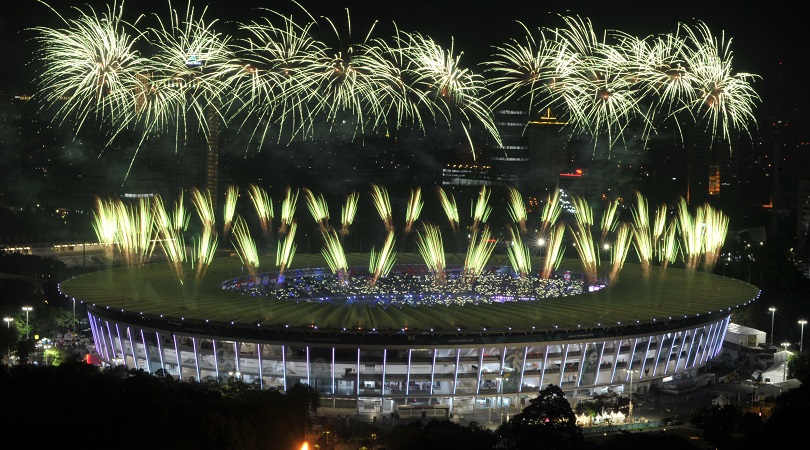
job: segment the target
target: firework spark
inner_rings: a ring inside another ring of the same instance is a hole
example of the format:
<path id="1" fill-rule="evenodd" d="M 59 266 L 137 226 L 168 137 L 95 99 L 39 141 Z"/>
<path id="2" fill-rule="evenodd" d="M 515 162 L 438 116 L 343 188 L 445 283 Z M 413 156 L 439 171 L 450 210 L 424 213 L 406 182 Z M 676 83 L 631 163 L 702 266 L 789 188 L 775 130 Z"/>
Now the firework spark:
<path id="1" fill-rule="evenodd" d="M 425 263 L 430 270 L 435 273 L 435 279 L 438 284 L 444 284 L 445 280 L 445 266 L 446 268 L 444 248 L 440 228 L 434 224 L 424 223 L 424 233 L 417 231 L 417 238 L 416 240 L 419 251 Z"/>
<path id="2" fill-rule="evenodd" d="M 243 216 L 237 215 L 234 221 L 232 233 L 235 240 L 233 244 L 245 268 L 251 277 L 255 277 L 259 265 L 259 260 L 258 253 L 255 241 L 251 237 L 249 228 Z"/>
<path id="3" fill-rule="evenodd" d="M 276 266 L 279 267 L 279 274 L 283 274 L 286 268 L 289 266 L 293 259 L 296 249 L 295 240 L 295 236 L 297 229 L 297 222 L 293 220 L 289 228 L 289 232 L 282 238 L 277 247 L 276 262 Z M 283 278 L 279 275 L 279 282 Z"/>
<path id="4" fill-rule="evenodd" d="M 611 283 L 616 281 L 625 261 L 631 247 L 632 237 L 632 228 L 626 223 L 621 223 L 618 228 L 611 250 L 612 269 L 609 276 L 609 280 Z"/>
<path id="5" fill-rule="evenodd" d="M 489 204 L 490 192 L 485 186 L 481 186 L 478 197 L 471 203 L 471 215 L 473 222 L 471 226 L 472 230 L 477 230 L 480 224 L 482 224 L 486 222 L 493 208 Z"/>
<path id="6" fill-rule="evenodd" d="M 530 255 L 530 248 L 522 242 L 521 234 L 518 228 L 510 227 L 509 229 L 511 236 L 511 242 L 506 251 L 513 268 L 521 277 L 526 277 L 532 271 Z"/>
<path id="7" fill-rule="evenodd" d="M 330 228 L 329 221 L 330 216 L 328 206 L 325 199 L 322 194 L 317 194 L 317 195 L 308 189 L 304 189 L 304 193 L 308 208 L 313 218 L 318 225 L 322 233 Z"/>
<path id="8" fill-rule="evenodd" d="M 165 208 L 162 198 L 156 195 L 153 203 L 156 234 L 173 273 L 180 284 L 184 284 L 184 273 L 183 264 L 186 260 L 187 256 L 183 233 L 176 228 L 172 223 L 171 216 Z"/>
<path id="9" fill-rule="evenodd" d="M 510 217 L 519 227 L 520 232 L 524 235 L 527 231 L 526 223 L 528 215 L 526 205 L 520 192 L 515 187 L 510 187 L 509 190 L 510 196 L 510 200 L 507 206 Z"/>
<path id="10" fill-rule="evenodd" d="M 451 229 L 453 233 L 457 233 L 459 228 L 459 217 L 457 205 L 453 194 L 445 192 L 441 187 L 437 188 L 439 195 L 440 201 L 444 211 L 450 223 Z"/>
<path id="11" fill-rule="evenodd" d="M 549 231 L 548 236 L 547 248 L 548 248 L 544 261 L 543 268 L 541 274 L 542 278 L 550 279 L 552 272 L 558 269 L 565 251 L 564 243 L 565 225 L 561 223 L 552 226 Z"/>
<path id="12" fill-rule="evenodd" d="M 287 229 L 292 223 L 296 207 L 299 194 L 297 189 L 294 193 L 289 186 L 286 189 L 285 199 L 282 201 L 281 216 L 281 225 L 278 233 L 282 235 L 287 232 Z"/>
<path id="13" fill-rule="evenodd" d="M 424 203 L 421 196 L 421 186 L 411 190 L 411 194 L 406 211 L 406 224 L 404 230 L 405 235 L 411 232 L 414 223 L 419 217 Z"/>
<path id="14" fill-rule="evenodd" d="M 225 194 L 225 201 L 223 207 L 223 236 L 227 239 L 233 222 L 236 209 L 237 202 L 239 195 L 239 191 L 237 187 L 233 185 L 227 187 Z"/>
<path id="15" fill-rule="evenodd" d="M 248 187 L 248 192 L 255 208 L 259 221 L 262 232 L 265 236 L 269 236 L 272 229 L 272 222 L 274 215 L 273 205 L 271 200 L 266 191 L 260 186 L 256 184 L 250 184 Z"/>
<path id="16" fill-rule="evenodd" d="M 465 279 L 472 284 L 483 271 L 485 266 L 489 260 L 494 249 L 497 243 L 497 239 L 492 238 L 489 226 L 485 225 L 480 231 L 476 229 L 472 231 L 470 242 L 465 259 L 464 272 Z"/>
<path id="17" fill-rule="evenodd" d="M 390 203 L 388 192 L 384 187 L 376 184 L 372 184 L 372 191 L 371 193 L 373 202 L 377 211 L 383 222 L 387 231 L 391 232 L 394 228 Z"/>
<path id="18" fill-rule="evenodd" d="M 321 252 L 324 258 L 332 271 L 342 283 L 348 283 L 348 265 L 343 247 L 335 230 L 331 229 L 322 233 L 324 239 L 325 245 Z"/>
<path id="19" fill-rule="evenodd" d="M 371 287 L 374 287 L 380 277 L 386 278 L 396 261 L 396 256 L 397 252 L 394 249 L 394 245 L 396 240 L 393 231 L 390 231 L 387 236 L 386 240 L 379 252 L 376 252 L 373 247 L 370 254 L 369 271 L 373 274 L 369 283 Z"/>
<path id="20" fill-rule="evenodd" d="M 357 212 L 357 207 L 359 198 L 359 194 L 356 192 L 352 192 L 347 196 L 345 204 L 342 209 L 341 220 L 342 225 L 341 230 L 341 235 L 345 236 L 349 234 L 350 227 L 353 223 Z"/>

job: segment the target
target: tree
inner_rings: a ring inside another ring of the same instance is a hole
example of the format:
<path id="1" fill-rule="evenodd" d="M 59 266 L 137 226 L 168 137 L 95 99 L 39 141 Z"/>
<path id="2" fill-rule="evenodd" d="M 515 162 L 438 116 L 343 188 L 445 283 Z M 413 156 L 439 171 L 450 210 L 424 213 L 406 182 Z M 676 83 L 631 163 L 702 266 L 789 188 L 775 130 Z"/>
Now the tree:
<path id="1" fill-rule="evenodd" d="M 514 443 L 514 448 L 518 450 L 529 449 L 567 450 L 584 448 L 585 444 L 582 430 L 576 423 L 576 417 L 574 412 L 560 387 L 555 385 L 550 385 L 541 390 L 536 398 L 530 400 L 528 406 L 520 413 L 516 415 L 508 422 L 498 429 L 502 437 Z"/>

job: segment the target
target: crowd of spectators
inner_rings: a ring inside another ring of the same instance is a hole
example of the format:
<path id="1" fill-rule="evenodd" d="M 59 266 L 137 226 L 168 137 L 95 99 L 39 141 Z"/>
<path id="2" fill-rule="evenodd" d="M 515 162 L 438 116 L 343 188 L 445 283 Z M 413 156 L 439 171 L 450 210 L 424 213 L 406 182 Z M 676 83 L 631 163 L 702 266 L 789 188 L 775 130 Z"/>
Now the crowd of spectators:
<path id="1" fill-rule="evenodd" d="M 511 301 L 533 301 L 544 298 L 559 297 L 580 294 L 593 287 L 586 286 L 581 276 L 572 276 L 571 272 L 563 271 L 554 274 L 549 278 L 543 278 L 536 274 L 519 276 L 506 266 L 492 266 L 475 277 L 471 277 L 459 268 L 448 269 L 441 277 L 423 267 L 404 266 L 394 268 L 388 275 L 371 282 L 373 275 L 362 269 L 351 269 L 348 274 L 334 274 L 322 271 L 312 271 L 284 276 L 279 274 L 263 275 L 248 279 L 230 280 L 223 284 L 223 289 L 232 289 L 245 295 L 274 297 L 285 300 L 318 302 L 363 303 L 377 304 L 384 307 L 410 305 L 461 305 L 471 303 L 501 303 Z"/>

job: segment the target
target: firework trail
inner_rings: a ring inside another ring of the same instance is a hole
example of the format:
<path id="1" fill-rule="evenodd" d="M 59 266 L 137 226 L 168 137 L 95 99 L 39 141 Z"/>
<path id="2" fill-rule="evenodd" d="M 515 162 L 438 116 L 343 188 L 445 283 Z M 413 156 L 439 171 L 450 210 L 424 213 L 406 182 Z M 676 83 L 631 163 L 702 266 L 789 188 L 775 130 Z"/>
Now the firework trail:
<path id="1" fill-rule="evenodd" d="M 115 255 L 115 249 L 119 231 L 117 213 L 119 207 L 116 205 L 121 201 L 108 198 L 104 200 L 97 196 L 95 198 L 96 207 L 93 213 L 93 227 L 98 241 L 104 250 L 105 257 L 107 264 L 113 264 Z"/>
<path id="2" fill-rule="evenodd" d="M 376 184 L 372 184 L 372 191 L 371 193 L 373 202 L 377 211 L 383 222 L 387 232 L 394 230 L 392 215 L 389 197 L 387 190 L 383 187 Z"/>
<path id="3" fill-rule="evenodd" d="M 258 216 L 259 221 L 262 232 L 268 238 L 272 229 L 272 222 L 274 215 L 273 205 L 271 200 L 266 191 L 260 186 L 256 184 L 248 184 L 248 192 Z"/>
<path id="4" fill-rule="evenodd" d="M 216 230 L 212 227 L 204 227 L 197 238 L 193 239 L 191 260 L 196 264 L 195 278 L 197 282 L 201 281 L 205 275 L 209 266 L 215 256 L 218 242 L 218 238 Z"/>
<path id="5" fill-rule="evenodd" d="M 593 215 L 592 210 L 585 199 L 581 197 L 575 196 L 572 199 L 575 209 L 576 223 L 574 227 L 569 226 L 573 235 L 576 249 L 580 257 L 586 278 L 586 282 L 591 283 L 595 282 L 597 278 L 597 268 L 599 264 L 599 255 L 591 233 L 591 227 L 593 224 Z"/>
<path id="6" fill-rule="evenodd" d="M 702 236 L 699 225 L 699 221 L 696 220 L 689 211 L 688 206 L 684 198 L 680 197 L 678 202 L 677 213 L 678 226 L 681 232 L 681 238 L 682 248 L 684 255 L 684 261 L 687 269 L 692 271 L 696 270 L 698 264 L 703 251 L 702 240 Z"/>
<path id="7" fill-rule="evenodd" d="M 427 223 L 424 223 L 424 233 L 417 231 L 417 244 L 419 252 L 428 268 L 435 273 L 436 281 L 440 285 L 445 283 L 445 266 L 446 268 L 444 247 L 440 229 L 438 226 Z"/>
<path id="8" fill-rule="evenodd" d="M 487 221 L 492 209 L 489 205 L 490 191 L 484 186 L 482 186 L 479 192 L 478 198 L 471 203 L 471 215 L 473 222 L 471 226 L 472 230 L 477 230 L 479 226 Z"/>
<path id="9" fill-rule="evenodd" d="M 233 185 L 229 185 L 226 190 L 225 195 L 225 201 L 223 207 L 223 237 L 227 239 L 231 229 L 236 211 L 236 207 L 239 195 L 239 191 L 237 187 Z"/>
<path id="10" fill-rule="evenodd" d="M 411 232 L 414 222 L 418 219 L 424 203 L 422 200 L 421 191 L 421 186 L 411 190 L 411 194 L 406 211 L 406 224 L 403 232 L 407 235 Z"/>
<path id="11" fill-rule="evenodd" d="M 140 198 L 136 205 L 126 205 L 122 202 L 117 204 L 116 216 L 120 233 L 118 244 L 119 251 L 122 256 L 124 264 L 129 268 L 139 270 L 149 262 L 156 243 L 155 234 L 155 223 L 149 198 Z"/>
<path id="12" fill-rule="evenodd" d="M 613 200 L 609 201 L 603 212 L 601 223 L 601 235 L 600 242 L 607 243 L 609 235 L 610 235 L 615 231 L 618 224 L 619 216 L 618 209 L 620 202 L 617 198 Z"/>
<path id="13" fill-rule="evenodd" d="M 665 269 L 669 264 L 673 263 L 677 260 L 679 249 L 677 237 L 677 223 L 673 221 L 670 223 L 665 232 L 659 253 L 659 261 L 662 265 Z"/>
<path id="14" fill-rule="evenodd" d="M 520 277 L 526 277 L 532 271 L 530 255 L 530 248 L 522 242 L 520 230 L 514 227 L 510 227 L 509 229 L 511 236 L 511 244 L 506 248 L 507 255 L 515 272 L 519 274 Z"/>
<path id="15" fill-rule="evenodd" d="M 393 231 L 390 231 L 387 236 L 386 240 L 379 252 L 375 252 L 373 246 L 370 255 L 369 269 L 372 274 L 372 277 L 369 283 L 370 287 L 374 287 L 380 277 L 386 278 L 396 261 L 397 252 L 394 249 L 394 245 L 396 240 Z"/>
<path id="16" fill-rule="evenodd" d="M 203 191 L 197 188 L 191 188 L 191 196 L 192 204 L 194 205 L 201 223 L 202 232 L 211 235 L 216 235 L 216 227 L 215 216 L 211 197 L 209 191 Z"/>
<path id="17" fill-rule="evenodd" d="M 296 249 L 295 240 L 295 236 L 297 229 L 297 222 L 293 220 L 289 228 L 289 232 L 282 238 L 277 247 L 276 264 L 279 268 L 279 275 L 283 274 L 285 270 L 292 262 Z M 281 281 L 283 277 L 279 276 L 279 281 Z"/>
<path id="18" fill-rule="evenodd" d="M 667 217 L 668 206 L 665 204 L 660 204 L 657 208 L 651 232 L 652 232 L 652 238 L 653 242 L 657 245 L 664 234 L 666 229 Z"/>
<path id="19" fill-rule="evenodd" d="M 359 194 L 356 192 L 352 192 L 347 196 L 345 204 L 342 209 L 341 220 L 342 226 L 341 231 L 341 235 L 345 236 L 349 234 L 350 227 L 353 223 L 357 210 L 357 206 L 359 198 Z"/>
<path id="20" fill-rule="evenodd" d="M 561 212 L 562 208 L 560 201 L 560 191 L 556 190 L 553 194 L 548 195 L 541 214 L 541 228 L 539 232 L 540 236 L 545 236 L 555 224 Z"/>
<path id="21" fill-rule="evenodd" d="M 278 233 L 281 235 L 285 234 L 293 219 L 299 194 L 298 189 L 293 193 L 292 189 L 288 186 L 286 190 L 285 198 L 282 202 L 281 213 L 281 225 Z"/>
<path id="22" fill-rule="evenodd" d="M 611 254 L 612 266 L 610 274 L 608 278 L 611 283 L 616 281 L 625 261 L 631 247 L 632 239 L 632 228 L 626 223 L 621 223 L 618 227 L 613 245 L 611 248 L 612 252 Z"/>
<path id="23" fill-rule="evenodd" d="M 187 256 L 183 233 L 176 228 L 173 223 L 170 215 L 165 208 L 162 198 L 159 196 L 155 196 L 153 210 L 156 230 L 156 234 L 173 273 L 180 284 L 184 284 L 184 273 L 183 264 L 186 260 Z"/>
<path id="24" fill-rule="evenodd" d="M 440 187 L 437 188 L 439 195 L 440 201 L 444 211 L 449 220 L 452 232 L 456 234 L 459 228 L 459 218 L 457 205 L 454 197 L 451 193 L 447 193 Z"/>
<path id="25" fill-rule="evenodd" d="M 257 248 L 255 242 L 250 235 L 250 231 L 246 222 L 240 215 L 237 215 L 234 221 L 232 233 L 235 240 L 232 242 L 246 270 L 251 277 L 255 277 L 259 264 L 259 260 Z"/>
<path id="26" fill-rule="evenodd" d="M 336 232 L 334 228 L 322 233 L 324 239 L 325 245 L 321 252 L 324 258 L 332 271 L 342 283 L 347 284 L 349 280 L 348 265 L 344 250 Z"/>
<path id="27" fill-rule="evenodd" d="M 304 193 L 308 208 L 313 218 L 318 225 L 322 233 L 330 228 L 329 221 L 330 216 L 328 206 L 325 199 L 322 194 L 317 194 L 317 195 L 310 190 L 305 188 Z"/>
<path id="28" fill-rule="evenodd" d="M 565 251 L 564 242 L 565 224 L 560 224 L 552 225 L 548 234 L 548 249 L 544 261 L 541 277 L 546 279 L 550 278 L 552 272 L 558 269 Z"/>
<path id="29" fill-rule="evenodd" d="M 477 278 L 483 271 L 487 262 L 488 262 L 497 243 L 497 239 L 492 238 L 489 226 L 485 225 L 481 230 L 477 229 L 473 230 L 465 259 L 464 270 L 464 276 L 468 283 L 473 284 Z"/>
<path id="30" fill-rule="evenodd" d="M 174 208 L 171 215 L 171 225 L 174 230 L 179 232 L 183 232 L 187 230 L 190 219 L 190 214 L 187 212 L 184 197 L 183 190 L 179 194 L 177 199 L 174 204 Z"/>
<path id="31" fill-rule="evenodd" d="M 704 271 L 709 272 L 713 270 L 719 259 L 721 250 L 726 238 L 729 220 L 728 216 L 708 204 L 703 204 L 702 210 L 704 237 Z"/>
<path id="32" fill-rule="evenodd" d="M 510 187 L 509 190 L 510 196 L 510 200 L 507 206 L 508 212 L 511 218 L 519 227 L 520 232 L 524 235 L 527 231 L 526 223 L 528 214 L 527 213 L 526 205 L 520 192 L 515 187 Z"/>
<path id="33" fill-rule="evenodd" d="M 637 190 L 636 195 L 636 206 L 632 209 L 632 213 L 634 221 L 633 232 L 633 237 L 638 257 L 641 264 L 644 276 L 648 276 L 650 263 L 653 256 L 654 242 L 652 239 L 651 233 L 647 199 Z"/>

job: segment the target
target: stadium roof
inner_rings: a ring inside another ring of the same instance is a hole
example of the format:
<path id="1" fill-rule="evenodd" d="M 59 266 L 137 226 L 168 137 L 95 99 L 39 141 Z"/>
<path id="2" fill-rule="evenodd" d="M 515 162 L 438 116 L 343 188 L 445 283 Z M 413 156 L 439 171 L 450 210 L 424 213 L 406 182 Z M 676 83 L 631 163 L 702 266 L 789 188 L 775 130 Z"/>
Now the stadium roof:
<path id="1" fill-rule="evenodd" d="M 362 303 L 350 304 L 281 300 L 243 295 L 222 289 L 222 281 L 241 275 L 241 260 L 235 256 L 215 258 L 199 285 L 189 276 L 182 285 L 166 263 L 149 264 L 138 272 L 124 267 L 103 270 L 63 281 L 61 287 L 63 293 L 87 304 L 118 312 L 154 317 L 260 327 L 344 331 L 387 333 L 401 332 L 474 333 L 492 334 L 600 330 L 725 314 L 735 307 L 745 305 L 759 296 L 758 288 L 742 281 L 701 272 L 652 266 L 648 277 L 643 276 L 641 265 L 626 263 L 615 283 L 599 291 L 564 297 L 472 305 L 384 307 Z M 297 254 L 290 270 L 306 267 L 326 267 L 322 256 Z M 397 264 L 422 264 L 421 256 L 417 254 L 398 254 Z M 368 255 L 348 254 L 349 266 L 367 266 Z M 273 257 L 264 257 L 260 262 L 259 272 L 275 269 Z M 578 260 L 565 259 L 560 269 L 582 270 Z M 447 264 L 462 263 L 464 255 L 448 255 Z M 504 255 L 493 255 L 491 263 L 509 264 Z M 599 273 L 607 273 L 610 267 L 601 267 Z M 194 274 L 190 265 L 185 268 L 187 274 Z M 540 260 L 535 260 L 534 267 L 540 267 Z"/>

